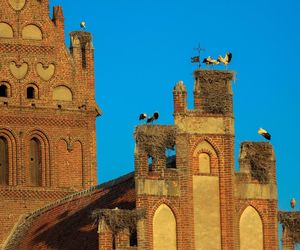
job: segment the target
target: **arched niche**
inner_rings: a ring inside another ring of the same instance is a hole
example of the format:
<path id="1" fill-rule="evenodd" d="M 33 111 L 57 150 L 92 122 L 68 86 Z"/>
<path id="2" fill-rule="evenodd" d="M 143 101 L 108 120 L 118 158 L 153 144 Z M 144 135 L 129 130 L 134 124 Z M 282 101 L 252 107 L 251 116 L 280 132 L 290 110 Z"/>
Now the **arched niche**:
<path id="1" fill-rule="evenodd" d="M 12 27 L 8 24 L 3 22 L 0 22 L 0 38 L 13 38 L 13 31 Z"/>
<path id="2" fill-rule="evenodd" d="M 0 129 L 0 141 L 1 139 L 0 146 L 0 163 L 1 161 L 0 174 L 0 185 L 13 185 L 17 185 L 17 175 L 20 173 L 17 173 L 16 165 L 17 155 L 16 156 L 17 150 L 17 146 L 16 135 L 11 131 L 7 129 L 3 128 L 4 129 Z M 4 168 L 2 167 L 5 166 Z"/>
<path id="3" fill-rule="evenodd" d="M 196 155 L 200 152 L 206 151 L 204 152 L 210 152 L 212 155 L 217 156 L 217 154 L 215 150 L 211 144 L 209 142 L 205 140 L 204 140 L 200 142 L 196 147 L 193 153 L 193 156 L 198 156 Z"/>
<path id="4" fill-rule="evenodd" d="M 51 175 L 50 166 L 50 146 L 49 141 L 47 135 L 43 132 L 39 130 L 34 130 L 26 132 L 24 148 L 26 149 L 25 153 L 26 161 L 26 169 L 24 178 L 27 185 L 39 187 L 43 186 L 50 186 L 50 173 Z"/>
<path id="5" fill-rule="evenodd" d="M 8 142 L 6 138 L 2 136 L 0 136 L 0 185 L 8 185 L 9 183 L 9 167 L 8 146 Z"/>
<path id="6" fill-rule="evenodd" d="M 153 249 L 156 250 L 175 250 L 177 249 L 176 240 L 176 220 L 174 215 L 172 211 L 166 204 L 161 204 L 157 209 L 154 215 L 153 220 Z"/>
<path id="7" fill-rule="evenodd" d="M 53 100 L 64 101 L 71 101 L 73 100 L 73 96 L 71 91 L 68 87 L 64 86 L 58 86 L 53 89 Z"/>
<path id="8" fill-rule="evenodd" d="M 39 91 L 38 87 L 34 84 L 32 83 L 28 85 L 27 84 L 26 91 L 26 98 L 29 99 L 38 99 L 39 97 Z"/>
<path id="9" fill-rule="evenodd" d="M 215 175 L 218 168 L 218 157 L 216 149 L 215 149 L 209 141 L 203 140 L 202 139 L 195 147 L 193 154 L 194 173 L 204 174 Z"/>
<path id="10" fill-rule="evenodd" d="M 30 25 L 25 26 L 22 31 L 22 37 L 23 39 L 38 40 L 42 40 L 42 32 L 40 28 L 35 25 L 30 24 Z"/>
<path id="11" fill-rule="evenodd" d="M 208 174 L 211 172 L 210 169 L 210 158 L 209 154 L 205 153 L 200 153 L 198 158 L 199 168 L 199 173 L 203 173 Z"/>
<path id="12" fill-rule="evenodd" d="M 7 82 L 0 82 L 0 97 L 6 97 L 6 98 L 11 96 L 11 91 L 10 84 Z"/>
<path id="13" fill-rule="evenodd" d="M 241 215 L 239 225 L 240 223 L 240 249 L 243 250 L 263 250 L 263 226 L 261 218 L 257 211 L 251 206 L 248 206 Z"/>
<path id="14" fill-rule="evenodd" d="M 40 140 L 36 137 L 33 137 L 30 141 L 30 156 L 29 154 L 30 160 L 29 158 L 30 166 L 30 170 L 29 168 L 30 174 L 30 183 L 34 186 L 42 186 L 42 149 Z"/>

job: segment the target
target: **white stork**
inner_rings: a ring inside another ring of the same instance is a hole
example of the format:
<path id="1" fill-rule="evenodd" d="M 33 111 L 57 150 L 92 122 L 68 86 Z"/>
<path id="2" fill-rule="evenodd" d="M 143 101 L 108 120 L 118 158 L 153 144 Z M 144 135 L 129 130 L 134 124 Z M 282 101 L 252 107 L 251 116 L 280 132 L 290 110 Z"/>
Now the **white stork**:
<path id="1" fill-rule="evenodd" d="M 258 134 L 262 135 L 265 139 L 270 140 L 271 140 L 271 136 L 270 133 L 268 133 L 265 129 L 261 128 L 259 128 L 258 133 Z"/>

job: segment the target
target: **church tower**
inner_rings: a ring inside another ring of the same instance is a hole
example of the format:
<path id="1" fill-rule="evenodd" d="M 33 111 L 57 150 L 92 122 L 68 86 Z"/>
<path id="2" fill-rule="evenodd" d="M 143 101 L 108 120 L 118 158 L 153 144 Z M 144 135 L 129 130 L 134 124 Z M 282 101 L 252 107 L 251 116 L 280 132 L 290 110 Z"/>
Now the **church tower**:
<path id="1" fill-rule="evenodd" d="M 96 184 L 96 143 L 95 118 L 102 113 L 95 102 L 94 89 L 94 53 L 91 34 L 83 31 L 70 32 L 71 41 L 70 50 L 66 48 L 64 37 L 64 18 L 62 9 L 59 5 L 53 8 L 53 20 L 49 16 L 49 5 L 48 0 L 1 0 L 0 5 L 0 151 L 0 221 L 1 225 L 0 238 L 0 249 L 3 242 L 21 215 L 39 208 L 70 193 L 90 187 Z"/>

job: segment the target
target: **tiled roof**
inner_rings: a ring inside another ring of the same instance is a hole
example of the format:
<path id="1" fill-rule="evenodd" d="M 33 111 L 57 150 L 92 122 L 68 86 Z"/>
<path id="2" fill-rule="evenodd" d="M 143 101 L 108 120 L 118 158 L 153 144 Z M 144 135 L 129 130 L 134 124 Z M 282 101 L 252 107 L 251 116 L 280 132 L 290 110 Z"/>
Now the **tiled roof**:
<path id="1" fill-rule="evenodd" d="M 113 208 L 117 207 L 121 209 L 131 209 L 135 208 L 135 202 L 136 198 L 135 194 L 134 177 L 134 172 L 119 178 L 84 191 L 79 192 L 66 197 L 31 214 L 18 223 L 14 231 L 11 235 L 4 249 L 8 250 L 17 249 L 27 250 L 38 249 L 74 249 L 78 250 L 83 249 L 90 249 L 88 250 L 98 249 L 98 243 L 97 222 L 90 216 L 95 209 L 104 208 Z"/>

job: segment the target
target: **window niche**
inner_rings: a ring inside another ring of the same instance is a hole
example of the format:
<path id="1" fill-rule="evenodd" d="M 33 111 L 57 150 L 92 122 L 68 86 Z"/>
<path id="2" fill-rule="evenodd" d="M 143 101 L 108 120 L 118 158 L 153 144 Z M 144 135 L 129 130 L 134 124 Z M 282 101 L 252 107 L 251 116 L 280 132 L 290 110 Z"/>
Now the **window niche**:
<path id="1" fill-rule="evenodd" d="M 27 87 L 26 95 L 27 99 L 36 99 L 36 92 L 34 87 L 30 86 L 31 87 Z"/>
<path id="2" fill-rule="evenodd" d="M 147 161 L 148 165 L 148 169 L 149 171 L 153 171 L 153 157 L 150 155 L 148 155 L 148 160 Z"/>
<path id="3" fill-rule="evenodd" d="M 6 138 L 1 136 L 0 139 L 0 185 L 8 185 L 8 165 L 9 167 L 8 160 L 8 143 L 6 139 Z"/>
<path id="4" fill-rule="evenodd" d="M 166 168 L 172 169 L 176 169 L 176 146 L 174 146 L 166 148 L 165 154 L 166 156 Z"/>
<path id="5" fill-rule="evenodd" d="M 131 248 L 132 247 L 134 247 L 138 245 L 137 238 L 137 231 L 135 230 L 131 232 L 129 238 Z"/>
<path id="6" fill-rule="evenodd" d="M 6 83 L 0 83 L 0 97 L 8 97 L 9 95 L 9 91 L 8 87 Z"/>
<path id="7" fill-rule="evenodd" d="M 30 166 L 30 183 L 34 186 L 42 186 L 42 153 L 41 144 L 40 140 L 35 137 L 33 137 L 30 141 L 30 160 L 29 158 Z"/>

